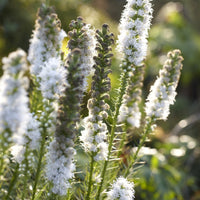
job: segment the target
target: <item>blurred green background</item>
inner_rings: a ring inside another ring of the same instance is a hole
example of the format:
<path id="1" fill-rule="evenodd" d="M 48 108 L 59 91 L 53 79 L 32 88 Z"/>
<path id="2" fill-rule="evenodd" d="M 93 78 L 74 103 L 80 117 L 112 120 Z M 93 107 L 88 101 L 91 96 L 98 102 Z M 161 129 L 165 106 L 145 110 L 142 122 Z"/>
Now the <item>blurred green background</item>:
<path id="1" fill-rule="evenodd" d="M 144 85 L 144 100 L 147 95 L 151 84 L 155 81 L 156 76 L 164 61 L 169 50 L 177 48 L 182 51 L 184 59 L 184 65 L 182 74 L 178 89 L 177 101 L 171 110 L 170 116 L 168 122 L 160 122 L 151 141 L 147 146 L 152 149 L 157 148 L 151 154 L 149 150 L 142 152 L 146 155 L 142 158 L 146 162 L 145 166 L 138 172 L 138 181 L 136 181 L 136 199 L 171 200 L 177 199 L 194 200 L 200 199 L 200 149 L 199 145 L 200 135 L 200 22 L 200 0 L 181 0 L 177 1 L 161 0 L 153 0 L 154 16 L 150 33 L 148 56 L 146 62 L 146 71 Z M 15 50 L 19 47 L 27 51 L 29 44 L 29 40 L 33 30 L 36 17 L 37 10 L 43 0 L 0 0 L 0 60 L 10 52 Z M 62 24 L 63 29 L 67 31 L 69 22 L 73 19 L 80 15 L 83 16 L 86 22 L 91 24 L 98 28 L 105 22 L 109 24 L 112 32 L 117 36 L 117 28 L 125 0 L 50 0 L 51 5 L 54 5 Z M 113 62 L 113 69 L 112 82 L 113 88 L 117 87 L 119 74 L 118 64 L 120 62 L 115 58 Z M 2 74 L 1 67 L 0 74 Z"/>

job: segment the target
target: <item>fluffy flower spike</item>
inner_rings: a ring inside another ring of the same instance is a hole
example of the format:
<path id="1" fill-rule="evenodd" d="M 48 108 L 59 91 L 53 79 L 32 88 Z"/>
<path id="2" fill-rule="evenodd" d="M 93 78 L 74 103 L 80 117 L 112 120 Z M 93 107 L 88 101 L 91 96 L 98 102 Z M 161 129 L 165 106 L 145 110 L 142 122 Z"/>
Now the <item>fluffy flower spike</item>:
<path id="1" fill-rule="evenodd" d="M 49 181 L 51 181 L 53 184 L 52 192 L 56 194 L 62 195 L 66 195 L 67 189 L 71 187 L 69 180 L 73 178 L 74 175 L 75 165 L 74 161 L 75 149 L 73 148 L 74 144 L 73 140 L 74 140 L 77 131 L 76 128 L 76 123 L 79 122 L 79 117 L 80 103 L 82 95 L 82 90 L 79 89 L 82 82 L 79 76 L 80 56 L 80 51 L 77 48 L 68 55 L 67 67 L 69 72 L 68 76 L 69 76 L 68 80 L 70 85 L 65 90 L 65 96 L 61 96 L 59 100 L 59 105 L 57 117 L 57 122 L 55 136 L 54 140 L 51 142 L 47 156 L 46 174 Z"/>
<path id="2" fill-rule="evenodd" d="M 67 58 L 66 67 L 68 71 L 67 79 L 69 84 L 67 88 L 65 88 L 64 95 L 60 97 L 59 102 L 59 107 L 58 111 L 55 137 L 51 144 L 50 143 L 49 151 L 47 155 L 47 159 L 46 174 L 48 179 L 54 184 L 52 189 L 53 193 L 61 195 L 66 195 L 68 187 L 71 187 L 70 180 L 73 178 L 75 169 L 74 156 L 76 152 L 74 148 L 74 142 L 73 142 L 77 132 L 76 125 L 80 120 L 80 104 L 82 100 L 84 92 L 86 88 L 86 77 L 89 73 L 93 63 L 92 58 L 95 52 L 93 48 L 94 45 L 93 32 L 84 22 L 83 24 L 82 18 L 78 17 L 76 21 L 72 21 L 70 25 L 71 30 L 68 34 L 70 38 L 68 45 L 70 51 Z"/>
<path id="3" fill-rule="evenodd" d="M 170 105 L 174 104 L 176 93 L 176 88 L 180 77 L 182 66 L 182 62 L 183 58 L 182 58 L 180 50 L 175 50 L 173 51 L 168 53 L 167 57 L 168 57 L 163 67 L 164 68 L 160 70 L 159 75 L 159 76 L 152 87 L 151 85 L 150 93 L 147 99 L 145 110 L 146 112 L 147 118 L 153 118 L 156 120 L 166 120 L 169 114 L 169 109 Z"/>
<path id="4" fill-rule="evenodd" d="M 72 51 L 73 49 L 78 48 L 79 49 L 81 53 L 80 60 L 80 67 L 79 67 L 81 75 L 85 78 L 83 78 L 82 90 L 85 91 L 87 88 L 87 78 L 91 73 L 94 62 L 93 57 L 96 56 L 96 52 L 95 48 L 96 42 L 95 36 L 95 32 L 91 25 L 89 24 L 84 23 L 82 18 L 78 17 L 76 21 L 72 20 L 69 26 L 70 28 L 70 32 L 69 30 L 68 36 L 70 40 L 68 44 L 68 48 Z M 78 40 L 76 39 L 79 38 Z"/>
<path id="5" fill-rule="evenodd" d="M 104 24 L 102 27 L 102 31 L 97 30 L 96 37 L 98 42 L 96 48 L 98 52 L 98 56 L 94 56 L 95 63 L 94 67 L 95 71 L 93 78 L 91 89 L 91 95 L 92 97 L 88 100 L 88 104 L 89 116 L 84 119 L 84 129 L 81 133 L 80 139 L 85 150 L 85 151 L 93 153 L 95 161 L 103 160 L 107 160 L 108 149 L 108 145 L 106 141 L 107 137 L 107 132 L 108 132 L 106 123 L 104 121 L 108 116 L 107 111 L 109 108 L 109 104 L 105 103 L 105 99 L 109 98 L 108 92 L 110 91 L 111 85 L 108 75 L 111 71 L 110 69 L 111 61 L 112 54 L 110 53 L 111 47 L 110 47 L 114 42 L 112 33 L 110 34 L 108 29 L 108 25 Z"/>
<path id="6" fill-rule="evenodd" d="M 5 150 L 9 149 L 11 142 L 15 146 L 11 149 L 12 153 L 15 158 L 17 162 L 21 162 L 23 158 L 23 154 L 22 149 L 23 151 L 24 138 L 23 136 L 26 130 L 27 126 L 27 121 L 29 117 L 28 100 L 26 89 L 28 86 L 28 80 L 24 77 L 24 73 L 27 71 L 28 67 L 26 59 L 26 53 L 22 50 L 18 49 L 17 51 L 10 53 L 8 57 L 2 59 L 3 65 L 4 73 L 0 80 L 0 86 L 1 84 L 0 91 L 0 133 L 6 142 L 0 145 Z"/>
<path id="7" fill-rule="evenodd" d="M 120 33 L 118 37 L 118 49 L 122 55 L 122 67 L 125 71 L 129 71 L 128 85 L 126 89 L 126 93 L 123 98 L 123 103 L 120 109 L 120 114 L 117 121 L 121 123 L 126 122 L 134 127 L 139 128 L 140 124 L 141 117 L 141 113 L 139 107 L 141 101 L 141 97 L 143 83 L 144 73 L 144 66 L 143 62 L 146 56 L 147 52 L 147 46 L 148 30 L 149 32 L 152 16 L 152 8 L 150 0 L 128 0 L 124 10 L 122 14 L 121 21 L 119 27 Z"/>
<path id="8" fill-rule="evenodd" d="M 41 5 L 40 9 L 39 9 L 34 31 L 32 37 L 30 41 L 29 53 L 28 54 L 28 59 L 31 64 L 31 73 L 35 75 L 37 77 L 43 68 L 44 62 L 48 61 L 51 57 L 55 58 L 59 57 L 60 53 L 60 50 L 64 37 L 66 37 L 66 33 L 60 28 L 61 26 L 60 20 L 58 18 L 53 8 L 52 7 L 48 7 L 44 4 Z"/>
<path id="9" fill-rule="evenodd" d="M 52 7 L 49 7 L 44 4 L 43 3 L 38 12 L 38 16 L 36 21 L 35 28 L 33 35 L 30 41 L 30 46 L 29 50 L 28 59 L 31 64 L 31 73 L 35 76 L 37 81 L 39 84 L 42 95 L 44 98 L 52 100 L 57 98 L 62 95 L 65 88 L 68 84 L 66 80 L 67 71 L 64 67 L 64 64 L 61 59 L 61 50 L 62 42 L 66 34 L 62 29 L 61 31 L 61 25 L 60 21 L 57 16 Z"/>
<path id="10" fill-rule="evenodd" d="M 152 17 L 152 10 L 150 0 L 127 0 L 127 3 L 123 12 L 122 15 L 120 23 L 119 28 L 120 33 L 118 37 L 118 49 L 121 54 L 124 61 L 123 65 L 122 66 L 128 67 L 130 68 L 132 63 L 136 66 L 141 66 L 143 61 L 146 56 L 147 48 L 147 43 L 148 31 L 150 28 L 150 24 Z"/>

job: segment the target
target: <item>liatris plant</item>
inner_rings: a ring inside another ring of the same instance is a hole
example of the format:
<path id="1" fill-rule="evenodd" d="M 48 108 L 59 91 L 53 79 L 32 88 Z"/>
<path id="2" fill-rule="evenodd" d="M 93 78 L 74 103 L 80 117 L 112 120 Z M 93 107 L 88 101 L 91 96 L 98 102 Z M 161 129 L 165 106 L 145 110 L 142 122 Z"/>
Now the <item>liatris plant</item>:
<path id="1" fill-rule="evenodd" d="M 18 49 L 2 60 L 4 73 L 0 80 L 0 185 L 0 198 L 5 200 L 14 199 L 43 199 L 47 200 L 58 199 L 108 199 L 133 200 L 135 195 L 134 184 L 134 165 L 139 159 L 138 155 L 146 140 L 154 130 L 157 120 L 166 120 L 169 114 L 169 106 L 174 103 L 183 59 L 179 50 L 175 50 L 168 53 L 168 57 L 148 95 L 145 105 L 142 104 L 142 90 L 145 68 L 145 59 L 147 51 L 148 35 L 152 17 L 151 0 L 128 0 L 120 20 L 117 48 L 121 56 L 119 57 L 121 73 L 116 99 L 110 96 L 111 84 L 110 77 L 113 53 L 114 37 L 107 24 L 103 25 L 101 30 L 96 30 L 90 25 L 85 23 L 80 16 L 69 24 L 70 31 L 66 34 L 61 28 L 61 24 L 53 8 L 46 3 L 42 5 L 38 12 L 35 28 L 31 39 L 28 55 L 22 50 Z M 121 155 L 127 140 L 127 131 L 130 126 L 142 130 L 140 140 L 132 155 L 126 155 L 126 163 Z M 62 44 L 65 36 L 68 43 L 63 51 Z M 90 76 L 92 80 L 90 85 L 88 81 Z M 88 114 L 84 113 L 87 108 Z"/>

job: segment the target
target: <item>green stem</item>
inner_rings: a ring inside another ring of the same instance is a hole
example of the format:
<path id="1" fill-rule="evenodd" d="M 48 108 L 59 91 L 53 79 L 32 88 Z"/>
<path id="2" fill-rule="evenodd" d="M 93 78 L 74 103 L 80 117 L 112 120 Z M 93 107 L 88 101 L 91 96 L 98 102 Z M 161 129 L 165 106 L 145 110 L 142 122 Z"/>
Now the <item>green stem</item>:
<path id="1" fill-rule="evenodd" d="M 144 129 L 144 132 L 141 139 L 139 143 L 139 146 L 138 146 L 136 151 L 134 155 L 132 160 L 133 160 L 128 166 L 126 170 L 125 176 L 126 178 L 129 174 L 129 172 L 131 168 L 137 159 L 138 154 L 141 148 L 144 144 L 146 140 L 147 137 L 151 131 L 151 128 L 153 120 L 151 120 L 148 122 L 147 123 Z"/>
<path id="2" fill-rule="evenodd" d="M 5 154 L 4 147 L 3 145 L 2 157 L 1 155 L 0 164 L 0 175 L 2 175 L 4 170 L 4 156 Z"/>
<path id="3" fill-rule="evenodd" d="M 42 159 L 44 155 L 45 147 L 45 143 L 46 133 L 45 135 L 46 131 L 46 128 L 43 128 L 43 134 L 42 141 L 39 154 L 39 158 L 37 168 L 35 180 L 34 187 L 33 186 L 32 200 L 34 200 L 37 187 L 38 182 L 40 175 L 42 163 Z"/>
<path id="4" fill-rule="evenodd" d="M 27 160 L 28 154 L 28 147 L 26 144 L 25 157 L 25 167 L 24 178 L 23 189 L 22 198 L 20 199 L 24 200 L 25 196 L 26 198 L 27 191 L 27 187 L 28 173 L 27 174 L 28 170 L 28 158 Z"/>
<path id="5" fill-rule="evenodd" d="M 6 194 L 5 200 L 9 200 L 9 197 L 12 190 L 17 180 L 19 173 L 19 165 L 17 162 L 15 169 L 12 179 L 9 186 L 7 196 Z"/>
<path id="6" fill-rule="evenodd" d="M 119 156 L 120 156 L 122 152 L 122 148 L 124 147 L 124 143 L 126 139 L 127 134 L 124 130 L 121 141 L 120 140 L 119 152 L 118 150 L 117 158 L 119 158 Z"/>
<path id="7" fill-rule="evenodd" d="M 51 193 L 51 196 L 50 194 L 48 199 L 50 200 L 54 199 L 52 200 L 58 200 L 59 199 L 57 194 Z"/>
<path id="8" fill-rule="evenodd" d="M 100 196 L 103 185 L 106 172 L 108 163 L 110 159 L 112 147 L 113 146 L 113 142 L 115 134 L 114 135 L 117 123 L 118 116 L 119 114 L 119 110 L 122 103 L 123 97 L 124 93 L 125 94 L 127 83 L 128 75 L 127 77 L 128 73 L 126 70 L 121 78 L 121 85 L 119 93 L 119 95 L 115 108 L 115 112 L 112 125 L 110 136 L 108 151 L 108 155 L 107 160 L 105 160 L 103 168 L 101 175 L 101 180 L 100 184 L 98 188 L 97 198 L 95 199 L 99 200 L 100 198 Z"/>
<path id="9" fill-rule="evenodd" d="M 0 141 L 1 139 L 1 145 L 0 143 L 2 151 L 0 154 L 1 154 L 0 157 L 0 176 L 3 175 L 5 166 L 4 163 L 5 165 L 4 160 L 4 156 L 7 155 L 7 150 L 8 150 L 10 146 L 10 141 L 9 143 L 7 139 L 9 138 L 4 138 L 4 135 L 6 132 L 10 134 L 8 135 L 11 136 L 12 132 L 11 133 L 10 129 L 6 128 L 8 129 L 5 129 L 2 133 L 1 131 L 1 136 Z M 7 146 L 5 146 L 5 143 L 7 143 Z"/>
<path id="10" fill-rule="evenodd" d="M 69 190 L 68 188 L 67 196 L 67 200 L 70 200 L 71 198 L 70 188 Z"/>
<path id="11" fill-rule="evenodd" d="M 94 159 L 94 155 L 93 151 L 91 157 L 90 170 L 89 181 L 88 185 L 88 189 L 86 199 L 87 200 L 91 199 L 90 198 L 91 189 L 92 185 L 92 179 L 94 167 L 94 161 L 95 163 Z"/>

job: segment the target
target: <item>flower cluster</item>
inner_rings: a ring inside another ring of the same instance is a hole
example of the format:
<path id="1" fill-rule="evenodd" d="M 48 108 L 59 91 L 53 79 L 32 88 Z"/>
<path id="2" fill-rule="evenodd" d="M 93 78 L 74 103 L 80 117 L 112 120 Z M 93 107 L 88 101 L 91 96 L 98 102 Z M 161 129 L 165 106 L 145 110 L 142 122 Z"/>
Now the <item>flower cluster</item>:
<path id="1" fill-rule="evenodd" d="M 79 69 L 81 70 L 81 75 L 84 77 L 83 82 L 81 86 L 82 91 L 85 91 L 87 88 L 87 78 L 89 74 L 90 76 L 92 69 L 92 67 L 94 63 L 93 57 L 96 56 L 96 52 L 95 47 L 96 43 L 95 34 L 94 28 L 93 30 L 90 25 L 84 23 L 82 18 L 80 17 L 78 17 L 76 21 L 72 20 L 69 26 L 71 30 L 70 32 L 69 30 L 68 36 L 70 39 L 69 43 L 68 44 L 68 48 L 71 50 L 78 48 L 80 51 L 81 52 L 80 63 Z"/>
<path id="2" fill-rule="evenodd" d="M 22 50 L 18 49 L 17 51 L 10 53 L 7 58 L 3 58 L 2 62 L 3 62 L 4 75 L 1 77 L 0 82 L 1 87 L 0 88 L 0 132 L 5 141 L 2 145 L 5 149 L 9 149 L 9 145 L 12 141 L 18 148 L 18 152 L 23 148 L 21 148 L 24 143 L 23 134 L 25 133 L 28 120 L 29 116 L 28 101 L 28 96 L 26 90 L 28 86 L 28 79 L 23 75 L 27 72 L 28 67 L 26 59 L 26 53 Z M 13 152 L 15 157 L 17 161 L 21 162 L 21 157 L 18 157 L 18 155 L 21 155 L 16 152 Z"/>
<path id="3" fill-rule="evenodd" d="M 120 84 L 116 98 L 110 98 L 111 81 L 109 77 L 111 72 L 112 46 L 114 42 L 114 35 L 110 33 L 108 25 L 104 24 L 101 30 L 94 30 L 91 26 L 84 23 L 81 17 L 70 22 L 65 55 L 61 52 L 62 42 L 66 34 L 61 28 L 60 22 L 54 10 L 48 5 L 48 1 L 42 5 L 39 11 L 29 50 L 28 59 L 30 66 L 31 86 L 26 78 L 28 67 L 25 51 L 18 50 L 2 60 L 4 73 L 0 80 L 0 177 L 4 181 L 1 185 L 0 199 L 13 199 L 15 194 L 17 199 L 32 199 L 48 197 L 50 199 L 89 199 L 131 200 L 135 198 L 134 183 L 126 178 L 131 176 L 134 172 L 133 168 L 138 159 L 139 152 L 143 147 L 149 135 L 155 127 L 156 120 L 166 120 L 169 113 L 169 108 L 174 102 L 183 59 L 179 50 L 169 52 L 167 60 L 157 79 L 151 89 L 145 105 L 146 119 L 137 147 L 133 148 L 134 154 L 127 154 L 128 149 L 126 145 L 128 126 L 122 126 L 130 124 L 134 127 L 140 128 L 141 115 L 140 108 L 144 75 L 144 61 L 147 51 L 147 39 L 152 15 L 151 0 L 127 0 L 119 27 L 118 48 L 122 55 L 120 59 L 121 65 L 121 72 Z M 81 147 L 85 152 L 84 156 L 90 157 L 90 161 L 86 158 L 86 164 L 76 167 L 76 153 L 78 153 L 77 159 L 82 158 L 82 151 L 75 151 Z M 91 74 L 91 89 L 87 94 L 87 78 Z M 25 91 L 29 87 L 29 94 Z M 155 150 L 149 153 L 155 154 Z M 113 184 L 106 188 L 114 180 Z M 76 168 L 81 171 L 75 172 Z M 79 175 L 82 170 L 83 174 Z"/>
<path id="4" fill-rule="evenodd" d="M 57 16 L 52 7 L 49 7 L 44 4 L 43 3 L 38 12 L 38 16 L 36 22 L 34 31 L 32 37 L 30 41 L 29 53 L 28 54 L 28 59 L 31 64 L 31 73 L 35 75 L 37 77 L 41 71 L 44 64 L 44 62 L 49 60 L 49 58 L 55 58 L 59 57 L 60 53 L 60 49 L 62 44 L 62 42 L 66 34 L 63 30 L 60 29 L 60 22 Z"/>
<path id="5" fill-rule="evenodd" d="M 169 109 L 170 105 L 174 104 L 176 93 L 176 88 L 179 80 L 182 67 L 182 63 L 183 58 L 182 58 L 180 50 L 175 50 L 173 51 L 168 53 L 168 58 L 165 63 L 163 67 L 164 68 L 159 71 L 159 76 L 152 87 L 151 87 L 149 96 L 148 96 L 145 109 L 147 117 L 149 118 L 153 118 L 156 120 L 166 120 L 169 114 Z"/>
<path id="6" fill-rule="evenodd" d="M 80 86 L 83 80 L 80 77 L 79 69 L 80 65 L 80 52 L 77 48 L 68 55 L 68 59 L 66 64 L 68 69 L 68 78 L 69 86 L 65 90 L 65 96 L 61 96 L 59 100 L 59 106 L 57 114 L 57 122 L 56 126 L 55 137 L 51 143 L 50 142 L 49 150 L 47 154 L 46 176 L 53 184 L 52 192 L 56 194 L 62 195 L 66 195 L 67 189 L 71 187 L 69 181 L 74 175 L 75 166 L 74 161 L 75 149 L 73 148 L 74 144 L 73 140 L 74 140 L 76 132 L 77 132 L 76 128 L 76 124 L 79 120 L 80 100 L 81 102 L 80 96 L 82 96 L 82 91 Z"/>
<path id="7" fill-rule="evenodd" d="M 46 172 L 47 177 L 53 184 L 52 190 L 55 194 L 66 195 L 67 190 L 70 186 L 69 179 L 73 178 L 74 174 L 75 167 L 74 160 L 75 151 L 73 147 L 74 143 L 73 141 L 77 132 L 76 127 L 76 123 L 80 122 L 80 105 L 82 100 L 83 94 L 86 88 L 86 79 L 91 70 L 92 65 L 93 63 L 92 59 L 95 52 L 94 46 L 95 42 L 93 30 L 89 28 L 89 26 L 84 23 L 80 17 L 75 21 L 70 22 L 70 31 L 68 35 L 70 39 L 68 43 L 68 47 L 70 50 L 67 59 L 66 67 L 68 71 L 67 78 L 69 85 L 65 89 L 65 96 L 61 96 L 59 99 L 59 107 L 57 117 L 57 123 L 56 128 L 55 137 L 51 144 L 50 143 L 49 151 L 47 155 L 48 159 L 47 161 Z"/>
<path id="8" fill-rule="evenodd" d="M 131 67 L 131 64 L 134 64 L 136 66 L 141 66 L 143 61 L 146 56 L 147 48 L 147 43 L 148 31 L 150 28 L 150 22 L 152 18 L 152 10 L 150 0 L 127 0 L 127 3 L 123 12 L 122 15 L 120 23 L 119 28 L 120 33 L 118 37 L 118 50 L 122 53 L 124 62 L 123 66 Z"/>
<path id="9" fill-rule="evenodd" d="M 82 145 L 86 151 L 93 152 L 94 157 L 95 161 L 103 160 L 107 160 L 108 149 L 108 145 L 106 141 L 107 137 L 107 132 L 108 132 L 106 123 L 103 121 L 108 117 L 107 110 L 109 109 L 109 105 L 104 100 L 109 97 L 108 93 L 110 89 L 110 80 L 108 75 L 111 71 L 109 68 L 111 64 L 111 59 L 109 59 L 113 56 L 109 52 L 114 41 L 113 38 L 113 33 L 109 34 L 108 26 L 105 23 L 102 28 L 102 33 L 98 30 L 96 35 L 98 43 L 96 48 L 98 52 L 98 56 L 94 57 L 95 63 L 94 67 L 95 71 L 93 78 L 91 89 L 91 97 L 88 101 L 88 105 L 87 105 L 89 112 L 89 116 L 84 119 L 84 129 L 81 133 L 80 139 L 83 143 Z"/>
<path id="10" fill-rule="evenodd" d="M 18 133 L 17 137 L 20 139 L 20 143 L 14 143 L 14 144 L 11 148 L 11 152 L 15 159 L 20 165 L 20 170 L 22 173 L 25 169 L 24 168 L 24 163 L 25 163 L 30 166 L 31 161 L 33 161 L 32 152 L 32 150 L 37 150 L 39 149 L 41 140 L 40 123 L 37 118 L 33 114 L 29 112 L 26 117 L 27 117 L 25 122 L 24 122 L 26 125 L 26 127 L 23 134 L 19 135 Z M 29 162 L 27 164 L 25 159 L 30 159 L 29 160 Z"/>
<path id="11" fill-rule="evenodd" d="M 31 72 L 36 78 L 37 82 L 39 82 L 39 88 L 42 92 L 42 96 L 47 99 L 53 99 L 57 98 L 61 95 L 63 95 L 64 88 L 67 86 L 66 76 L 68 71 L 64 68 L 64 64 L 61 59 L 61 52 L 62 42 L 66 34 L 60 27 L 60 22 L 57 16 L 52 7 L 48 7 L 43 4 L 40 8 L 36 22 L 35 27 L 32 38 L 30 41 L 30 46 L 29 50 L 28 59 L 31 64 Z"/>
<path id="12" fill-rule="evenodd" d="M 135 191 L 134 190 L 134 183 L 132 182 L 126 181 L 128 180 L 122 177 L 120 177 L 113 183 L 112 188 L 107 194 L 109 200 L 133 200 L 134 198 Z"/>
<path id="13" fill-rule="evenodd" d="M 121 18 L 121 22 L 119 26 L 120 34 L 118 40 L 118 47 L 119 51 L 123 52 L 123 62 L 122 67 L 129 70 L 129 76 L 128 85 L 126 89 L 126 93 L 123 98 L 123 103 L 120 109 L 120 114 L 118 120 L 120 123 L 127 122 L 133 126 L 138 128 L 140 126 L 141 114 L 139 107 L 139 105 L 141 102 L 142 84 L 144 76 L 144 67 L 143 62 L 146 56 L 147 48 L 147 43 L 148 31 L 150 28 L 150 24 L 152 17 L 152 11 L 151 4 L 149 0 L 128 0 L 124 10 Z"/>
<path id="14" fill-rule="evenodd" d="M 71 187 L 70 182 L 69 184 L 69 179 L 72 179 L 74 176 L 75 165 L 73 161 L 75 153 L 75 151 L 73 147 L 72 149 L 73 144 L 69 144 L 72 142 L 71 140 L 64 137 L 63 136 L 64 141 L 58 141 L 54 140 L 50 143 L 48 155 L 47 153 L 47 159 L 46 175 L 49 181 L 52 181 L 53 185 L 52 190 L 53 193 L 61 195 L 66 195 L 67 191 L 67 189 Z"/>
<path id="15" fill-rule="evenodd" d="M 136 67 L 134 73 L 130 72 L 130 79 L 128 83 L 129 83 L 126 90 L 126 94 L 123 97 L 123 103 L 121 107 L 120 108 L 120 113 L 118 117 L 118 122 L 123 123 L 123 122 L 127 122 L 133 127 L 140 128 L 141 114 L 139 107 L 139 105 L 141 101 L 142 90 L 141 90 L 143 83 L 144 66 L 139 66 L 141 67 Z"/>
<path id="16" fill-rule="evenodd" d="M 42 94 L 43 97 L 47 99 L 58 99 L 60 95 L 61 96 L 64 95 L 65 88 L 68 85 L 66 77 L 67 75 L 67 70 L 65 69 L 63 64 L 59 57 L 58 58 L 54 57 L 52 57 L 44 63 L 43 67 L 39 75 L 38 76 L 40 79 L 40 87 Z"/>
<path id="17" fill-rule="evenodd" d="M 40 129 L 41 123 L 33 113 L 29 113 L 29 119 L 27 125 L 27 129 L 25 134 L 26 140 L 27 145 L 28 143 L 29 148 L 33 150 L 35 149 L 39 149 L 40 144 L 41 134 Z"/>

